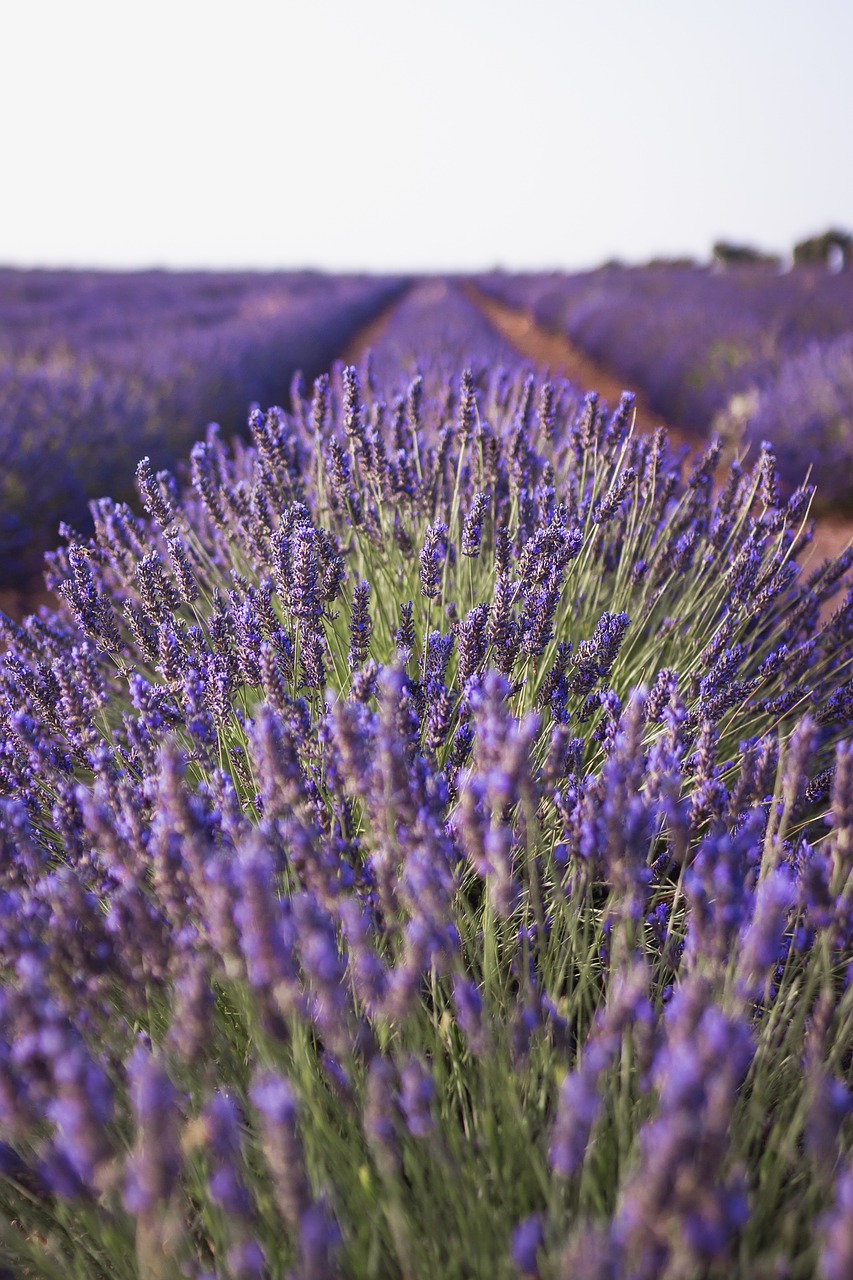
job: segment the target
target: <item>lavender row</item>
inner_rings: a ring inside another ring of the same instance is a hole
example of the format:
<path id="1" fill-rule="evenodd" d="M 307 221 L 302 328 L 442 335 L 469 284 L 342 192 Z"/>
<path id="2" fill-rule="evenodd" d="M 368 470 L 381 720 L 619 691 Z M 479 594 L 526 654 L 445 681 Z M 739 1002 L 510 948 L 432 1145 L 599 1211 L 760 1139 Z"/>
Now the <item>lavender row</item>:
<path id="1" fill-rule="evenodd" d="M 705 434 L 709 424 L 756 449 L 763 438 L 772 441 L 785 482 L 794 486 L 810 464 L 823 506 L 849 506 L 853 500 L 851 465 L 853 461 L 853 273 L 798 267 L 784 274 L 765 266 L 742 266 L 725 272 L 675 265 L 630 269 L 611 267 L 576 276 L 481 277 L 480 285 L 508 304 L 527 309 L 538 323 L 561 332 L 645 392 L 653 408 L 670 421 Z"/>
<path id="2" fill-rule="evenodd" d="M 853 968 L 853 600 L 850 553 L 805 572 L 811 489 L 782 498 L 770 450 L 715 489 L 719 444 L 685 468 L 664 435 L 634 435 L 631 397 L 613 407 L 522 371 L 462 371 L 448 392 L 444 363 L 423 357 L 415 379 L 339 368 L 290 408 L 251 413 L 250 440 L 226 444 L 216 428 L 193 447 L 187 484 L 143 461 L 136 476 L 145 518 L 106 498 L 93 504 L 94 537 L 72 538 L 49 559 L 61 611 L 3 625 L 0 713 L 0 1264 L 21 1275 L 238 1280 L 333 1277 L 657 1278 L 849 1275 L 853 1264 Z"/>
<path id="3" fill-rule="evenodd" d="M 31 575 L 41 552 L 55 541 L 58 522 L 86 520 L 88 499 L 111 491 L 127 497 L 137 459 L 148 453 L 158 466 L 173 464 L 190 445 L 201 424 L 215 418 L 236 430 L 254 398 L 268 403 L 283 397 L 298 368 L 313 376 L 329 364 L 352 334 L 400 291 L 402 281 L 296 275 L 124 275 L 4 271 L 0 273 L 0 582 Z"/>
<path id="4" fill-rule="evenodd" d="M 434 382 L 457 378 L 462 357 L 476 374 L 502 366 L 514 372 L 520 363 L 518 353 L 483 316 L 482 312 L 466 295 L 462 281 L 452 277 L 424 278 L 414 285 L 393 312 L 389 323 L 372 346 L 371 365 L 373 375 L 382 386 L 418 375 L 421 363 Z"/>

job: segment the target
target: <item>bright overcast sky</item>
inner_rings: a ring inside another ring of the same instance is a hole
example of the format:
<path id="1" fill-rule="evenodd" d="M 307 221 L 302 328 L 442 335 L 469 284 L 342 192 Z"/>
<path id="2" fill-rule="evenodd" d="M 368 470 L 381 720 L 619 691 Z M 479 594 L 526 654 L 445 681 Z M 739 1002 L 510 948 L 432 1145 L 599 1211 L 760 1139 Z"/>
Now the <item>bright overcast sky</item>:
<path id="1" fill-rule="evenodd" d="M 853 1 L 836 0 L 267 0 L 114 2 L 25 0 L 5 7 L 0 26 L 0 111 L 2 115 L 0 263 L 27 265 L 300 267 L 385 270 L 575 267 L 685 253 L 705 258 L 717 237 L 784 251 L 798 238 L 831 225 L 853 226 L 853 73 Z"/>

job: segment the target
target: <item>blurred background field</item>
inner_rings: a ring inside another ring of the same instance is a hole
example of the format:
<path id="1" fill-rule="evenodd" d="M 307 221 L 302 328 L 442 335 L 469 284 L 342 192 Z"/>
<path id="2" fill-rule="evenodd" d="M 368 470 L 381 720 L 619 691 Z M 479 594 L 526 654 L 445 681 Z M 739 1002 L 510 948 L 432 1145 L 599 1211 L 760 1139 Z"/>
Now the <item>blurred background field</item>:
<path id="1" fill-rule="evenodd" d="M 288 398 L 290 381 L 299 370 L 311 378 L 327 368 L 351 336 L 400 294 L 400 278 L 332 276 L 316 273 L 137 273 L 26 271 L 0 270 L 0 586 L 29 580 L 43 551 L 56 541 L 58 523 L 86 521 L 88 500 L 109 493 L 125 498 L 132 492 L 135 464 L 146 454 L 156 469 L 175 464 L 214 418 L 229 435 L 243 426 L 251 402 L 278 403 Z"/>
<path id="2" fill-rule="evenodd" d="M 293 377 L 309 381 L 340 359 L 370 354 L 378 378 L 415 376 L 419 361 L 452 372 L 462 356 L 475 366 L 512 366 L 522 358 L 569 378 L 579 395 L 594 389 L 614 404 L 622 387 L 638 393 L 638 428 L 652 431 L 661 422 L 694 446 L 719 434 L 732 456 L 770 441 L 788 490 L 810 475 L 817 488 L 814 512 L 845 519 L 853 510 L 853 272 L 830 248 L 822 260 L 782 264 L 745 250 L 707 262 L 657 262 L 631 267 L 613 264 L 578 273 L 493 273 L 418 277 L 289 273 L 0 271 L 0 589 L 33 592 L 43 552 L 56 543 L 60 522 L 87 527 L 89 500 L 108 494 L 132 500 L 135 464 L 149 455 L 154 469 L 176 466 L 212 420 L 220 423 L 225 435 L 244 432 L 251 404 L 288 406 Z"/>
<path id="3" fill-rule="evenodd" d="M 631 268 L 614 265 L 578 274 L 530 275 L 495 274 L 478 278 L 479 287 L 500 301 L 527 313 L 535 324 L 562 335 L 645 394 L 651 407 L 669 420 L 703 436 L 716 432 L 731 443 L 757 446 L 764 438 L 772 442 L 785 482 L 796 486 L 809 464 L 823 509 L 849 507 L 853 496 L 853 272 L 813 262 L 782 271 L 776 262 L 747 261 L 725 264 L 660 263 Z"/>

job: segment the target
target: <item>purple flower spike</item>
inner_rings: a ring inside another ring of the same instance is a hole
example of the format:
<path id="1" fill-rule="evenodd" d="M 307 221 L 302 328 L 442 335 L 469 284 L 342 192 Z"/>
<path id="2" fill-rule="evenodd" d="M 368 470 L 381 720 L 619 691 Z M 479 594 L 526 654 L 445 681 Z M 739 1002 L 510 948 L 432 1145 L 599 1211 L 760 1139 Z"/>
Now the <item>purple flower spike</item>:
<path id="1" fill-rule="evenodd" d="M 489 495 L 478 491 L 474 497 L 469 511 L 464 520 L 461 544 L 462 554 L 471 558 L 479 556 L 483 521 L 489 505 Z"/>
<path id="2" fill-rule="evenodd" d="M 353 599 L 349 630 L 350 630 L 350 642 L 349 665 L 354 670 L 361 666 L 368 657 L 372 623 L 369 610 L 370 586 L 366 581 L 362 580 L 355 585 L 353 592 Z"/>
<path id="3" fill-rule="evenodd" d="M 242 1175 L 242 1146 L 240 1128 L 242 1118 L 236 1102 L 231 1093 L 221 1092 L 214 1095 L 203 1111 L 211 1159 L 211 1172 L 208 1184 L 208 1193 L 212 1201 L 228 1216 L 251 1224 L 253 1217 L 252 1203 Z"/>
<path id="4" fill-rule="evenodd" d="M 420 1059 L 411 1058 L 403 1068 L 400 1074 L 401 1081 L 400 1104 L 404 1120 L 410 1133 L 417 1138 L 426 1137 L 435 1126 L 431 1108 L 435 1093 L 435 1085 L 432 1074 Z"/>
<path id="5" fill-rule="evenodd" d="M 780 953 L 790 908 L 796 896 L 794 886 L 787 868 L 776 868 L 762 881 L 757 890 L 753 919 L 744 933 L 738 964 L 741 981 L 745 989 L 759 996 L 781 957 Z"/>
<path id="6" fill-rule="evenodd" d="M 272 1179 L 276 1203 L 285 1221 L 294 1232 L 298 1232 L 300 1223 L 311 1204 L 310 1189 L 304 1165 L 303 1151 L 297 1128 L 297 1103 L 290 1085 L 282 1078 L 272 1073 L 265 1073 L 256 1077 L 250 1091 L 250 1099 L 260 1118 L 260 1128 L 264 1154 Z"/>
<path id="7" fill-rule="evenodd" d="M 820 1270 L 821 1280 L 848 1280 L 853 1273 L 853 1170 L 848 1166 L 841 1172 L 836 1184 L 835 1200 L 831 1209 L 823 1218 L 821 1224 L 822 1247 L 820 1255 Z"/>
<path id="8" fill-rule="evenodd" d="M 513 1230 L 510 1249 L 512 1260 L 520 1276 L 532 1280 L 537 1280 L 540 1274 L 538 1262 L 539 1253 L 544 1243 L 544 1232 L 541 1215 L 533 1214 L 520 1222 Z"/>
<path id="9" fill-rule="evenodd" d="M 593 1128 L 601 1112 L 602 1103 L 598 1088 L 597 1073 L 587 1069 L 568 1074 L 561 1087 L 557 1114 L 551 1134 L 549 1161 L 551 1169 L 562 1177 L 572 1177 L 580 1171 L 583 1165 Z"/>
<path id="10" fill-rule="evenodd" d="M 447 537 L 448 529 L 446 524 L 440 522 L 427 528 L 424 544 L 419 554 L 421 586 L 422 595 L 433 600 L 438 596 L 442 567 L 447 554 Z"/>
<path id="11" fill-rule="evenodd" d="M 134 1051 L 127 1068 L 131 1099 L 137 1132 L 137 1149 L 129 1164 L 124 1199 L 129 1212 L 145 1217 L 159 1213 L 174 1191 L 182 1166 L 180 1145 L 181 1117 L 177 1091 L 169 1078 L 163 1064 L 141 1043 Z"/>
<path id="12" fill-rule="evenodd" d="M 488 1050 L 489 1040 L 485 1025 L 482 997 L 476 984 L 458 975 L 454 980 L 453 992 L 458 1024 L 466 1039 L 473 1055 L 477 1057 L 483 1056 Z"/>
<path id="13" fill-rule="evenodd" d="M 230 1275 L 236 1280 L 268 1280 L 269 1274 L 264 1250 L 257 1240 L 249 1240 L 232 1246 L 227 1250 L 227 1263 Z"/>

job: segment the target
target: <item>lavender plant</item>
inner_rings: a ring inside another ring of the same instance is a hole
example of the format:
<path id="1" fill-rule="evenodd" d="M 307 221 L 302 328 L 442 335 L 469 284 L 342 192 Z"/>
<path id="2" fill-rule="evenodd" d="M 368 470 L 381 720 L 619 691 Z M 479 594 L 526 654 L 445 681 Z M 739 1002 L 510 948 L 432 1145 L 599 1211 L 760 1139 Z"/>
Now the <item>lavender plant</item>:
<path id="1" fill-rule="evenodd" d="M 401 291 L 405 282 L 394 278 L 325 277 L 315 273 L 274 274 L 49 272 L 0 270 L 0 585 L 25 579 L 37 570 L 44 550 L 55 544 L 58 522 L 86 523 L 88 499 L 105 492 L 130 499 L 132 470 L 141 455 L 150 453 L 158 467 L 173 465 L 193 443 L 200 423 L 216 418 L 235 430 L 245 421 L 246 408 L 256 398 L 267 404 L 286 395 L 291 379 L 301 369 L 312 378 L 332 361 L 352 334 Z"/>
<path id="2" fill-rule="evenodd" d="M 755 445 L 767 438 L 776 450 L 782 479 L 793 490 L 810 466 L 818 487 L 818 501 L 826 507 L 849 508 L 853 499 L 850 476 L 853 457 L 853 401 L 849 373 L 853 301 L 850 271 L 832 275 L 824 268 L 798 266 L 785 273 L 764 263 L 720 271 L 677 263 L 628 268 L 612 265 L 578 275 L 483 276 L 476 281 L 486 292 L 512 306 L 527 310 L 537 323 L 560 332 L 646 393 L 650 404 L 670 422 L 704 435 L 716 421 L 718 431 L 737 425 Z"/>
<path id="3" fill-rule="evenodd" d="M 851 439 L 853 435 L 853 333 L 849 332 L 831 341 L 814 342 L 782 365 L 776 377 L 766 382 L 754 395 L 754 411 L 745 418 L 745 439 L 755 442 L 767 437 L 773 441 L 786 475 L 802 462 L 802 440 L 806 439 L 814 457 L 821 501 L 827 507 L 843 508 L 851 502 Z"/>
<path id="4" fill-rule="evenodd" d="M 803 573 L 811 490 L 781 500 L 769 450 L 714 491 L 719 446 L 687 465 L 662 435 L 636 435 L 630 396 L 614 409 L 533 375 L 418 374 L 408 387 L 345 367 L 315 381 L 312 395 L 250 417 L 250 442 L 224 443 L 215 428 L 193 448 L 187 484 L 142 462 L 136 476 L 145 518 L 106 498 L 93 504 L 94 537 L 69 539 L 48 561 L 61 610 L 3 626 L 6 648 L 0 676 L 0 1261 L 15 1275 L 46 1277 L 603 1277 L 844 1276 L 851 1255 L 851 898 L 853 894 L 852 555 Z"/>

